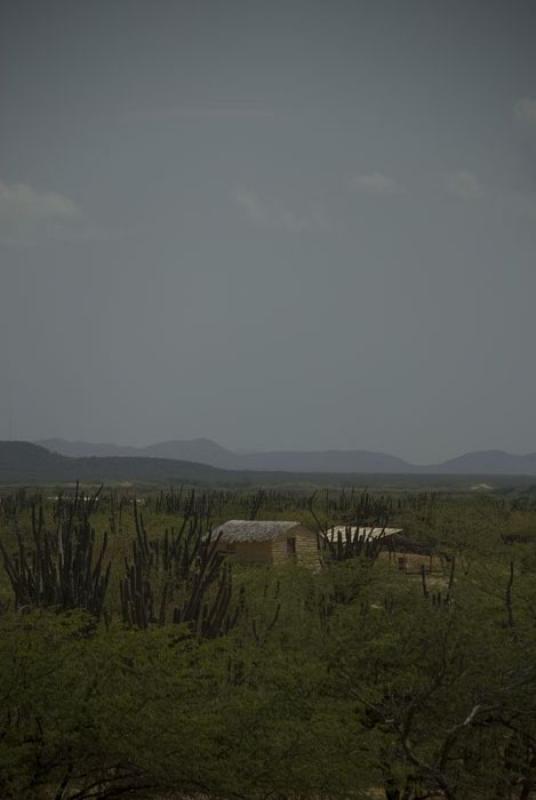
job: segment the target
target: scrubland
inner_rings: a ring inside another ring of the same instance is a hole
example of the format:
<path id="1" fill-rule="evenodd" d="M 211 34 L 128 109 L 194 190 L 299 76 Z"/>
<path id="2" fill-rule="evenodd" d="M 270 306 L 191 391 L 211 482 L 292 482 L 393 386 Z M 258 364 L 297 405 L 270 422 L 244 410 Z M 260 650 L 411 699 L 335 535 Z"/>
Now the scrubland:
<path id="1" fill-rule="evenodd" d="M 291 489 L 194 492 L 189 489 L 142 492 L 82 487 L 77 494 L 23 489 L 2 495 L 0 525 L 3 565 L 0 572 L 0 797 L 6 800 L 88 800 L 92 798 L 385 798 L 389 800 L 527 800 L 536 796 L 536 494 L 531 488 L 486 493 L 322 490 L 313 494 Z M 442 569 L 432 577 L 405 574 L 376 547 L 322 548 L 322 569 L 316 572 L 295 567 L 245 567 L 220 556 L 206 531 L 227 518 L 296 519 L 320 533 L 330 524 L 397 525 L 412 539 L 433 548 Z"/>

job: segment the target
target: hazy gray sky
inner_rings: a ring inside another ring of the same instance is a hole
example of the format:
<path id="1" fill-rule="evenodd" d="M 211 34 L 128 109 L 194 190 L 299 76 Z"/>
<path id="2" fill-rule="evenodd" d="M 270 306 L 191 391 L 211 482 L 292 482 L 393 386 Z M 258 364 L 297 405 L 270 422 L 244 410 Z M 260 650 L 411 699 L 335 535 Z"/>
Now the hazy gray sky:
<path id="1" fill-rule="evenodd" d="M 536 4 L 533 0 L 309 1 L 1 0 L 0 21 L 0 439 L 9 437 L 10 404 L 16 438 L 63 437 L 136 444 L 204 435 L 236 448 L 293 448 L 358 447 L 385 451 L 418 461 L 432 461 L 472 449 L 497 447 L 519 452 L 536 451 Z"/>

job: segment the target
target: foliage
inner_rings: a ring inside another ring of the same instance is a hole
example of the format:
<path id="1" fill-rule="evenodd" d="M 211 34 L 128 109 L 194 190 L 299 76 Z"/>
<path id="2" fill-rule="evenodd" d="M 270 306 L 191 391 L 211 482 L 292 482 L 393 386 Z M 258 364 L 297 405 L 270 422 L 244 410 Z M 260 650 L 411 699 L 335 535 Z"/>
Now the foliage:
<path id="1" fill-rule="evenodd" d="M 519 541 L 506 533 L 536 529 L 536 511 L 516 498 L 431 495 L 382 497 L 391 521 L 420 542 L 435 545 L 444 556 L 445 575 L 407 577 L 387 560 L 361 553 L 327 562 L 319 574 L 291 565 L 278 569 L 233 566 L 231 606 L 246 598 L 233 626 L 219 628 L 217 636 L 191 621 L 218 596 L 218 586 L 228 567 L 219 559 L 208 558 L 203 573 L 212 576 L 195 614 L 172 621 L 174 608 L 184 608 L 203 566 L 207 512 L 217 521 L 239 507 L 266 518 L 279 513 L 312 525 L 309 499 L 299 494 L 292 510 L 290 494 L 195 495 L 177 492 L 171 497 L 155 495 L 136 505 L 134 497 L 102 496 L 92 507 L 43 502 L 41 523 L 38 498 L 15 497 L 3 515 L 0 536 L 9 566 L 23 545 L 25 571 L 37 549 L 35 531 L 60 530 L 71 514 L 73 531 L 88 522 L 95 531 L 95 552 L 100 552 L 107 528 L 112 575 L 101 618 L 79 603 L 18 602 L 5 576 L 0 602 L 0 796 L 4 800 L 84 800 L 119 797 L 162 798 L 193 796 L 236 798 L 382 798 L 389 800 L 533 800 L 536 796 L 536 553 L 531 538 Z M 138 566 L 160 603 L 167 585 L 164 617 L 153 611 L 146 626 L 124 617 L 118 594 L 125 557 Z M 345 492 L 314 506 L 320 522 L 350 523 L 363 495 Z"/>

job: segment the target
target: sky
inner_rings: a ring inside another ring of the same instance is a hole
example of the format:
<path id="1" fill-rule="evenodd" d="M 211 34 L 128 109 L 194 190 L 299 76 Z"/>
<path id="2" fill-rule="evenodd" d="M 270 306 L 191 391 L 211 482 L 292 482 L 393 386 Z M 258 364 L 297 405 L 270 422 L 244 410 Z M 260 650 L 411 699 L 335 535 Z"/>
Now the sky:
<path id="1" fill-rule="evenodd" d="M 520 453 L 536 451 L 536 45 L 536 3 L 531 0 L 322 0 L 91 0 L 0 0 L 0 439 L 59 437 L 140 445 L 170 439 L 209 437 L 233 449 L 361 448 L 391 453 L 422 464 L 473 450 L 498 448 Z"/>

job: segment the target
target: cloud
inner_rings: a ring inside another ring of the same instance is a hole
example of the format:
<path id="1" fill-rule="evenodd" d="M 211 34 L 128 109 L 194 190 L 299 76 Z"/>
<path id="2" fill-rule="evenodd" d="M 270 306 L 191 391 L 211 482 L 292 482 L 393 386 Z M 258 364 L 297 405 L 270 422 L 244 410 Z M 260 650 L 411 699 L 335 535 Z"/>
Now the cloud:
<path id="1" fill-rule="evenodd" d="M 67 240 L 75 238 L 86 238 L 90 233 L 90 227 L 87 220 L 74 202 L 64 195 L 54 192 L 39 192 L 27 184 L 19 183 L 8 184 L 0 180 L 0 241 L 9 244 L 36 244 L 46 240 Z"/>
<path id="2" fill-rule="evenodd" d="M 447 173 L 444 177 L 444 187 L 447 193 L 465 200 L 473 200 L 478 199 L 483 196 L 484 192 L 483 188 L 479 180 L 475 174 L 469 171 L 463 170 Z"/>
<path id="3" fill-rule="evenodd" d="M 233 198 L 235 202 L 245 213 L 249 219 L 261 225 L 270 223 L 270 214 L 266 206 L 254 192 L 240 186 L 234 193 Z"/>
<path id="4" fill-rule="evenodd" d="M 175 122 L 205 120 L 216 121 L 230 119 L 236 119 L 251 120 L 272 118 L 276 115 L 272 109 L 262 106 L 246 103 L 238 103 L 224 102 L 209 104 L 195 104 L 173 107 L 147 108 L 127 112 L 127 116 L 150 121 Z"/>
<path id="5" fill-rule="evenodd" d="M 304 233 L 329 227 L 328 222 L 322 210 L 317 207 L 308 209 L 305 213 L 299 213 L 272 202 L 268 202 L 259 196 L 256 192 L 244 187 L 240 187 L 232 193 L 232 200 L 242 211 L 247 218 L 257 226 L 262 227 L 282 230 L 294 234 Z"/>
<path id="6" fill-rule="evenodd" d="M 517 120 L 526 124 L 536 127 L 536 98 L 530 98 L 527 97 L 518 99 L 514 105 L 514 115 Z"/>
<path id="7" fill-rule="evenodd" d="M 392 178 L 382 173 L 376 172 L 368 174 L 361 174 L 354 177 L 351 182 L 353 188 L 368 194 L 378 196 L 393 196 L 401 193 L 402 187 Z"/>

